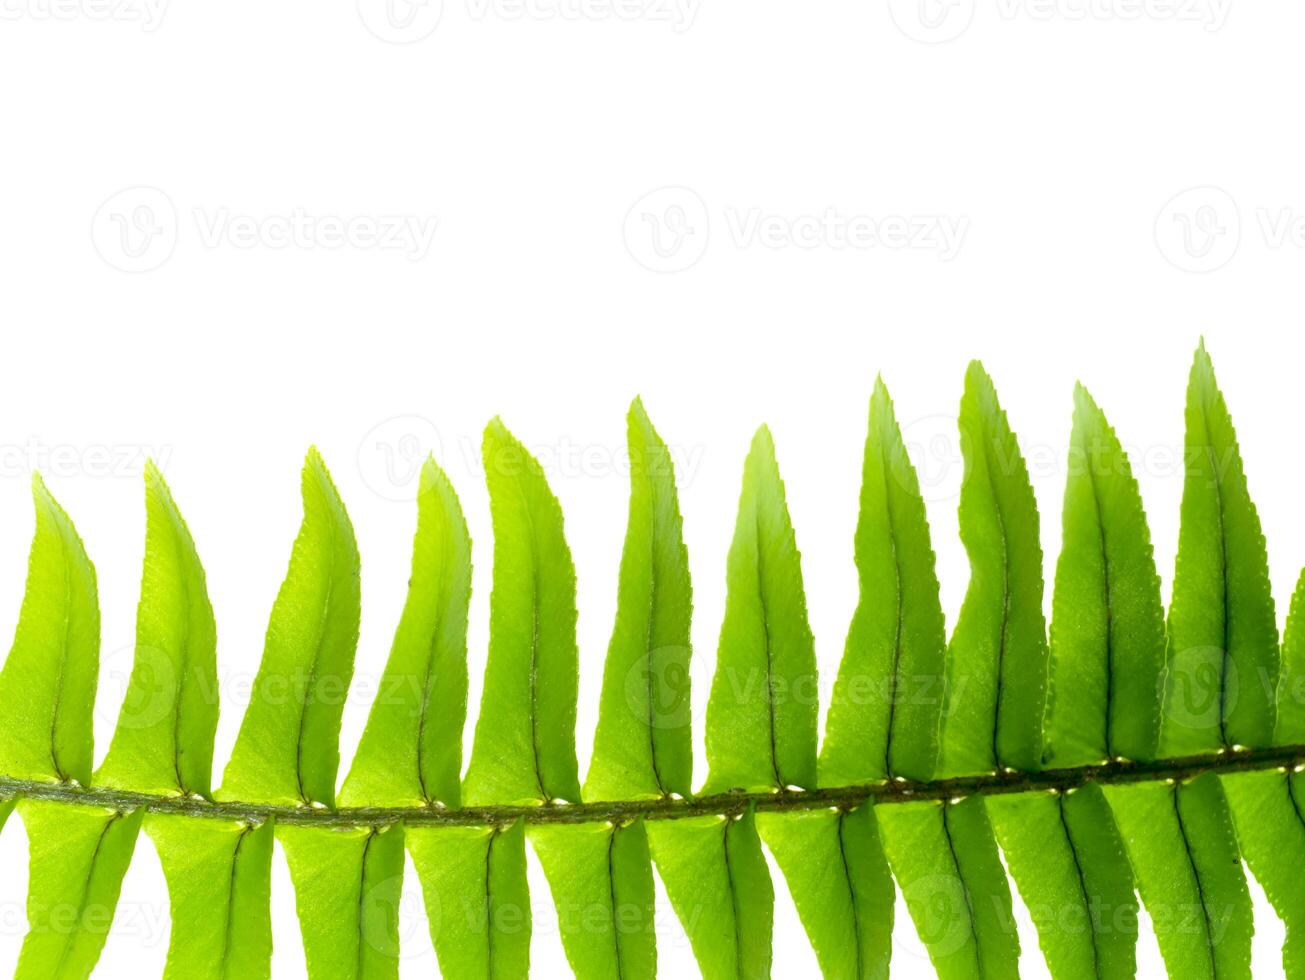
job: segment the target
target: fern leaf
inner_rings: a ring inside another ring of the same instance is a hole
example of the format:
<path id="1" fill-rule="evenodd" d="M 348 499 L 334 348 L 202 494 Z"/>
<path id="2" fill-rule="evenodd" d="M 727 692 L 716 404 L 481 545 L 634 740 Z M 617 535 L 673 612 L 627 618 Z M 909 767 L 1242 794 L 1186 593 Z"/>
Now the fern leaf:
<path id="1" fill-rule="evenodd" d="M 270 975 L 272 939 L 269 909 L 273 824 L 251 825 L 235 821 L 203 820 L 176 814 L 149 814 L 143 824 L 158 853 L 167 882 L 171 909 L 171 936 L 163 980 L 266 980 Z"/>
<path id="2" fill-rule="evenodd" d="M 1277 744 L 1286 745 L 1305 744 L 1305 570 L 1298 579 L 1289 607 L 1289 612 L 1283 635 L 1281 653 L 1281 672 L 1277 693 L 1277 711 L 1275 737 Z"/>
<path id="3" fill-rule="evenodd" d="M 214 737 L 218 719 L 216 656 L 216 628 L 203 570 L 190 533 L 159 470 L 150 462 L 146 467 L 146 499 L 147 521 L 144 568 L 137 614 L 135 658 L 127 692 L 107 756 L 95 776 L 97 783 L 147 793 L 208 796 L 210 787 Z"/>
<path id="4" fill-rule="evenodd" d="M 1054 977 L 1099 980 L 1134 977 L 1136 970 L 1137 904 L 1134 898 L 1132 875 L 1116 825 L 1100 788 L 1091 783 L 1066 793 L 1031 793 L 990 797 L 988 803 L 989 814 L 1008 867 L 1032 916 L 1048 967 Z"/>
<path id="5" fill-rule="evenodd" d="M 1283 956 L 1284 970 L 1289 978 L 1305 974 L 1305 881 L 1299 873 L 1300 863 L 1305 856 L 1305 777 L 1298 764 L 1292 768 L 1232 774 L 1222 778 L 1242 854 L 1286 928 Z M 1275 738 L 1279 745 L 1298 745 L 1305 742 L 1305 602 L 1305 574 L 1301 575 L 1294 591 L 1283 636 L 1281 670 L 1278 687 Z"/>
<path id="6" fill-rule="evenodd" d="M 853 810 L 826 809 L 788 812 L 762 812 L 757 815 L 758 831 L 781 868 L 824 976 L 854 980 L 880 980 L 888 976 L 895 893 L 891 875 L 882 849 L 873 807 L 864 805 Z"/>
<path id="7" fill-rule="evenodd" d="M 766 980 L 770 975 L 773 916 L 773 889 L 757 832 L 752 810 L 739 814 L 649 822 L 647 826 L 650 849 L 674 909 L 686 931 L 704 980 Z"/>
<path id="8" fill-rule="evenodd" d="M 538 825 L 529 829 L 529 837 L 545 871 L 558 913 L 561 936 L 570 966 L 578 980 L 652 980 L 656 975 L 656 951 L 654 927 L 654 892 L 650 856 L 643 822 L 638 820 L 628 824 L 604 823 Z"/>
<path id="9" fill-rule="evenodd" d="M 966 472 L 960 498 L 960 531 L 971 565 L 971 580 L 949 648 L 949 670 L 942 736 L 943 770 L 952 775 L 990 771 L 997 768 L 1033 770 L 1040 764 L 1047 658 L 1046 632 L 1042 609 L 1043 583 L 1038 514 L 1026 466 L 988 374 L 974 361 L 967 372 L 959 419 Z"/>
<path id="10" fill-rule="evenodd" d="M 1019 946 L 1013 920 L 1012 900 L 982 798 L 972 797 L 956 802 L 903 803 L 880 808 L 878 818 L 885 851 L 919 935 L 941 980 L 958 980 L 971 977 L 1017 978 Z"/>
<path id="11" fill-rule="evenodd" d="M 1260 747 L 1272 744 L 1278 652 L 1275 611 L 1269 584 L 1265 544 L 1255 506 L 1250 498 L 1233 426 L 1223 397 L 1217 386 L 1211 362 L 1202 343 L 1196 354 L 1189 381 L 1186 414 L 1186 465 L 1180 533 L 1168 627 L 1167 694 L 1161 737 L 1162 752 L 1177 756 L 1214 751 L 1233 746 Z"/>
<path id="12" fill-rule="evenodd" d="M 490 602 L 490 639 L 481 710 L 462 794 L 467 805 L 574 802 L 580 799 L 575 743 L 578 672 L 574 565 L 564 537 L 562 512 L 538 462 L 497 418 L 486 429 L 483 448 L 494 535 L 494 581 Z"/>
<path id="13" fill-rule="evenodd" d="M 317 450 L 310 450 L 301 475 L 304 517 L 292 551 L 289 568 L 271 613 L 264 654 L 217 798 L 287 805 L 333 805 L 339 756 L 338 736 L 344 698 L 352 676 L 360 613 L 359 558 L 352 525 Z"/>
<path id="14" fill-rule="evenodd" d="M 1051 679 L 1048 698 L 1046 763 L 1055 767 L 1091 765 L 1118 758 L 1143 761 L 1154 759 L 1159 732 L 1159 689 L 1164 657 L 1164 628 L 1158 579 L 1139 490 L 1119 440 L 1088 392 L 1080 385 L 1076 389 L 1069 467 L 1063 510 L 1063 548 L 1057 564 L 1051 633 Z"/>
<path id="15" fill-rule="evenodd" d="M 607 655 L 592 757 L 583 793 L 588 800 L 653 798 L 690 795 L 692 771 L 689 665 L 690 651 L 691 587 L 671 454 L 650 422 L 641 402 L 636 398 L 627 418 L 631 481 L 628 527 L 621 561 L 616 622 Z"/>
<path id="16" fill-rule="evenodd" d="M 295 890 L 297 914 L 302 928 L 309 977 L 328 980 L 393 980 L 398 977 L 399 942 L 397 916 L 404 867 L 403 828 L 399 823 L 383 827 L 333 828 L 281 825 L 274 831 L 285 852 Z"/>
<path id="17" fill-rule="evenodd" d="M 738 517 L 728 559 L 727 594 L 716 668 L 707 708 L 706 753 L 710 769 L 704 793 L 740 788 L 751 791 L 809 788 L 816 786 L 817 680 L 813 637 L 809 627 L 798 552 L 770 432 L 764 425 L 756 434 L 746 461 Z"/>
<path id="18" fill-rule="evenodd" d="M 944 666 L 944 624 L 927 521 L 915 471 L 906 450 L 886 387 L 877 379 L 870 405 L 869 429 L 864 450 L 860 506 L 855 549 L 860 595 L 831 699 L 819 762 L 821 785 L 855 785 L 897 776 L 922 781 L 931 777 L 936 766 Z"/>
<path id="19" fill-rule="evenodd" d="M 1300 859 L 1305 853 L 1305 824 L 1301 807 L 1305 807 L 1305 778 L 1301 773 L 1272 770 L 1234 774 L 1222 778 L 1242 855 L 1287 929 L 1282 958 L 1286 977 L 1299 977 L 1305 970 L 1305 884 L 1300 873 Z"/>
<path id="20" fill-rule="evenodd" d="M 1217 776 L 1208 774 L 1186 783 L 1158 782 L 1106 787 L 1106 794 L 1126 845 L 1142 900 L 1151 917 L 1167 970 L 1172 977 L 1217 980 L 1250 976 L 1251 905 L 1224 793 Z"/>
<path id="21" fill-rule="evenodd" d="M 471 580 L 470 539 L 457 497 L 443 472 L 429 459 L 423 467 L 419 486 L 418 517 L 408 595 L 378 693 L 339 799 L 342 806 L 459 806 L 463 733 L 467 699 L 467 633 Z"/>
<path id="22" fill-rule="evenodd" d="M 144 811 L 125 812 L 91 807 L 70 807 L 42 800 L 23 800 L 17 805 L 28 834 L 30 854 L 29 888 L 27 908 L 29 926 L 15 973 L 16 980 L 79 980 L 89 976 L 100 955 L 112 923 L 124 875 L 129 864 Z"/>
<path id="23" fill-rule="evenodd" d="M 528 975 L 531 928 L 531 909 L 526 874 L 523 825 L 520 821 L 504 826 L 408 827 L 407 843 L 422 886 L 428 920 L 442 976 L 450 980 L 514 980 Z"/>
<path id="24" fill-rule="evenodd" d="M 216 629 L 196 546 L 157 468 L 146 469 L 147 534 L 132 680 L 107 757 L 92 777 L 92 713 L 100 631 L 95 572 L 69 519 L 35 478 L 36 527 L 14 647 L 0 674 L 0 824 L 17 808 L 28 831 L 32 873 L 19 978 L 86 978 L 100 955 L 141 825 L 152 836 L 167 879 L 174 925 L 165 978 L 212 980 L 270 975 L 270 866 L 274 837 L 286 853 L 312 978 L 397 979 L 399 903 L 406 847 L 417 869 L 442 975 L 458 980 L 514 980 L 529 973 L 531 919 L 524 839 L 531 838 L 556 905 L 567 959 L 581 979 L 654 980 L 654 860 L 706 980 L 759 980 L 771 974 L 774 894 L 762 840 L 783 873 L 824 975 L 862 980 L 888 975 L 896 878 L 933 965 L 944 980 L 1016 978 L 1020 956 L 1007 871 L 1021 892 L 1052 976 L 1101 980 L 1135 974 L 1139 891 L 1171 976 L 1211 980 L 1249 977 L 1252 924 L 1245 858 L 1286 926 L 1285 972 L 1305 973 L 1305 887 L 1295 870 L 1305 855 L 1305 696 L 1305 574 L 1297 588 L 1279 654 L 1264 542 L 1227 410 L 1202 345 L 1189 378 L 1184 496 L 1173 602 L 1165 623 L 1142 499 L 1119 440 L 1088 393 L 1077 388 L 1050 645 L 1045 632 L 1039 520 L 1027 469 L 988 375 L 972 363 L 959 410 L 965 473 L 959 522 L 972 573 L 956 630 L 947 644 L 926 514 L 887 389 L 878 381 L 870 402 L 855 550 L 859 595 L 818 757 L 816 661 L 796 540 L 769 430 L 758 430 L 745 463 L 706 731 L 707 785 L 693 799 L 689 710 L 691 583 L 670 453 L 636 398 L 627 417 L 631 473 L 629 517 L 591 767 L 581 798 L 575 747 L 577 703 L 576 579 L 559 506 L 540 465 L 496 418 L 485 430 L 484 453 L 495 541 L 489 651 L 480 716 L 465 780 L 459 780 L 466 707 L 470 540 L 457 496 L 432 459 L 423 467 L 409 593 L 364 735 L 336 804 L 340 722 L 359 636 L 359 558 L 352 525 L 319 455 L 310 449 L 302 474 L 304 517 L 269 621 L 266 648 L 221 790 L 209 794 L 216 717 Z"/>
<path id="25" fill-rule="evenodd" d="M 88 784 L 93 762 L 92 712 L 98 673 L 100 625 L 95 571 L 70 519 L 47 490 L 39 475 L 32 475 L 36 523 L 29 559 L 26 587 L 12 649 L 0 673 L 0 705 L 4 705 L 5 723 L 0 729 L 0 772 L 11 778 Z"/>

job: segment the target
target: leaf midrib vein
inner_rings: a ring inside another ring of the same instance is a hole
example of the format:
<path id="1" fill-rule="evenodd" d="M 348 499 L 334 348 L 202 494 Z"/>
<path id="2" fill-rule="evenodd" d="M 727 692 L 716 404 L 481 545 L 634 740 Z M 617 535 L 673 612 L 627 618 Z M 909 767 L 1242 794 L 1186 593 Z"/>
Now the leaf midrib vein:
<path id="1" fill-rule="evenodd" d="M 887 469 L 890 464 L 885 453 L 881 452 L 885 503 L 884 513 L 887 524 L 889 543 L 894 569 L 894 592 L 895 610 L 892 664 L 889 679 L 888 715 L 886 727 L 884 757 L 884 772 L 890 780 L 895 775 L 892 764 L 893 731 L 898 693 L 898 674 L 902 657 L 904 605 L 901 558 L 898 547 L 892 496 Z"/>
<path id="2" fill-rule="evenodd" d="M 1066 804 L 1067 794 L 1062 793 L 1057 796 L 1058 814 L 1076 873 L 1079 892 L 1084 904 L 1085 913 L 1088 917 L 1089 945 L 1092 954 L 1093 976 L 1102 977 L 1098 943 L 1098 933 L 1097 924 L 1093 917 L 1093 904 L 1090 897 L 1085 873 L 1066 813 Z"/>
<path id="3" fill-rule="evenodd" d="M 64 601 L 62 607 L 62 644 L 56 670 L 50 729 L 50 750 L 53 769 L 61 781 L 68 782 L 71 778 L 59 760 L 58 735 L 63 696 L 64 680 L 71 645 L 72 595 L 70 557 L 61 529 L 56 527 L 60 545 L 59 549 L 64 593 Z"/>
<path id="4" fill-rule="evenodd" d="M 1110 567 L 1111 560 L 1104 517 L 1090 448 L 1085 446 L 1085 466 L 1093 502 L 1102 561 L 1102 587 L 1105 621 L 1105 652 L 1104 661 L 1106 688 L 1105 694 L 1104 731 L 1104 744 L 1107 760 L 1115 757 L 1112 729 L 1114 710 L 1114 672 L 1113 668 L 1114 646 L 1114 621 Z"/>
<path id="5" fill-rule="evenodd" d="M 981 940 L 975 919 L 974 908 L 969 885 L 965 877 L 949 824 L 949 814 L 954 804 L 944 801 L 942 805 L 942 828 L 952 862 L 961 888 L 967 914 L 967 923 L 974 946 L 974 956 L 977 973 L 981 977 L 984 973 Z"/>
<path id="6" fill-rule="evenodd" d="M 1197 865 L 1182 813 L 1182 808 L 1179 796 L 1183 785 L 1175 782 L 1171 795 L 1175 815 L 1180 836 L 1193 877 L 1197 892 L 1197 897 L 1205 927 L 1204 944 L 1209 960 L 1212 980 L 1217 980 L 1219 975 L 1217 960 L 1214 947 L 1213 926 L 1199 869 Z"/>
<path id="7" fill-rule="evenodd" d="M 337 559 L 336 546 L 337 535 L 335 521 L 328 521 L 329 537 L 327 576 L 327 586 L 320 615 L 316 640 L 303 699 L 300 706 L 296 744 L 296 779 L 301 800 L 306 804 L 314 802 L 309 796 L 305 787 L 303 771 L 304 738 L 305 726 L 317 683 L 319 665 L 326 636 L 326 626 L 334 596 L 336 577 L 335 572 Z"/>
<path id="8" fill-rule="evenodd" d="M 76 927 L 65 932 L 59 958 L 50 975 L 55 978 L 59 976 L 75 942 L 76 938 L 82 927 L 81 921 L 84 916 L 97 863 L 110 830 L 125 815 L 121 811 L 111 815 L 101 830 L 93 850 L 82 887 L 77 909 Z"/>
<path id="9" fill-rule="evenodd" d="M 845 837 L 845 824 L 850 812 L 846 810 L 841 810 L 838 815 L 837 830 L 840 862 L 849 894 L 854 940 L 854 952 L 857 978 L 864 976 L 863 945 L 861 934 L 861 920 L 855 878 L 848 859 Z"/>
<path id="10" fill-rule="evenodd" d="M 765 586 L 764 540 L 762 534 L 760 504 L 754 500 L 753 527 L 756 550 L 756 568 L 758 595 L 765 664 L 766 699 L 771 766 L 775 788 L 782 792 L 786 791 L 787 784 L 781 773 L 778 752 L 775 685 L 774 680 L 774 655 L 770 627 L 766 584 Z"/>
<path id="11" fill-rule="evenodd" d="M 434 678 L 434 664 L 440 633 L 444 624 L 444 616 L 447 611 L 444 592 L 445 588 L 447 567 L 450 557 L 447 542 L 444 542 L 436 580 L 436 592 L 438 611 L 427 648 L 418 720 L 416 746 L 416 761 L 417 777 L 422 799 L 429 804 L 434 802 L 428 787 L 425 771 L 425 735 Z"/>

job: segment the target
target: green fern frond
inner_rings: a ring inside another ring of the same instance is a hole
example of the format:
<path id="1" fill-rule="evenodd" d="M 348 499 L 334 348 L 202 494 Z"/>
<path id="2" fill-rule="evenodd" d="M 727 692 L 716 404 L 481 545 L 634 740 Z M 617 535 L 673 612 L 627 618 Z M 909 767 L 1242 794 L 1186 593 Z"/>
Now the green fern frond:
<path id="1" fill-rule="evenodd" d="M 166 978 L 230 980 L 269 976 L 273 941 L 269 905 L 274 836 L 287 856 L 310 976 L 327 980 L 398 977 L 397 911 L 407 853 L 418 875 L 443 976 L 503 980 L 528 974 L 531 930 L 526 841 L 540 858 L 573 972 L 586 980 L 651 980 L 657 973 L 654 866 L 707 980 L 751 980 L 771 975 L 775 896 L 765 851 L 776 859 L 824 976 L 865 980 L 889 975 L 895 885 L 941 978 L 1017 977 L 1020 951 L 1011 881 L 1032 913 L 1040 951 L 1055 978 L 1134 977 L 1141 896 L 1171 976 L 1215 980 L 1250 976 L 1252 912 L 1244 859 L 1286 926 L 1285 971 L 1305 974 L 1305 575 L 1294 596 L 1280 648 L 1263 536 L 1229 413 L 1202 344 L 1187 385 L 1184 489 L 1173 598 L 1166 615 L 1140 491 L 1119 437 L 1083 386 L 1074 391 L 1068 474 L 1048 636 L 1038 510 L 1020 446 L 986 371 L 970 365 L 958 417 L 965 466 L 959 523 L 972 574 L 955 630 L 947 638 L 924 500 L 886 387 L 877 380 L 870 400 L 854 551 L 859 593 L 820 740 L 816 659 L 797 540 L 770 430 L 759 429 L 746 458 L 704 736 L 710 773 L 694 792 L 690 689 L 692 586 L 671 453 L 637 398 L 628 413 L 631 498 L 590 768 L 581 785 L 575 746 L 579 669 L 575 569 L 545 468 L 496 418 L 482 443 L 494 538 L 488 660 L 475 737 L 463 775 L 472 543 L 454 486 L 432 458 L 421 470 L 408 595 L 359 748 L 337 794 L 341 714 L 354 670 L 360 615 L 360 561 L 352 525 L 322 458 L 310 449 L 302 471 L 303 518 L 268 625 L 264 654 L 220 789 L 212 790 L 218 635 L 197 546 L 159 470 L 146 467 L 146 543 L 132 673 L 107 755 L 93 773 L 92 722 L 100 642 L 96 572 L 69 517 L 35 477 L 35 528 L 15 642 L 0 674 L 0 824 L 16 808 L 30 840 L 29 930 L 18 961 L 18 977 L 86 978 L 96 964 L 142 827 L 160 857 L 173 912 Z"/>

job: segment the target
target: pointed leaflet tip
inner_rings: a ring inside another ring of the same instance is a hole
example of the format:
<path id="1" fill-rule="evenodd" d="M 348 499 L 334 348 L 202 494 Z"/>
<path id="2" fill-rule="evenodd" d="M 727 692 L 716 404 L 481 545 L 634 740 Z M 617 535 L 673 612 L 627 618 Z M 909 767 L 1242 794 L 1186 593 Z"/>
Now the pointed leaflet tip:
<path id="1" fill-rule="evenodd" d="M 338 518 L 347 524 L 348 519 L 343 500 L 324 460 L 316 446 L 309 446 L 301 473 L 301 492 L 306 501 L 310 486 L 315 486 L 330 506 L 338 512 Z"/>
<path id="2" fill-rule="evenodd" d="M 1075 417 L 1081 416 L 1086 420 L 1089 416 L 1101 414 L 1101 410 L 1088 390 L 1082 383 L 1076 381 L 1074 389 L 1074 411 Z"/>
<path id="3" fill-rule="evenodd" d="M 424 497 L 427 493 L 442 487 L 447 487 L 452 490 L 446 474 L 436 461 L 432 452 L 428 454 L 421 468 L 418 484 L 418 498 Z"/>
<path id="4" fill-rule="evenodd" d="M 319 469 L 324 471 L 326 469 L 324 461 L 318 448 L 314 445 L 310 445 L 305 453 L 304 466 L 305 471 L 312 469 Z"/>
<path id="5" fill-rule="evenodd" d="M 991 377 L 978 359 L 970 361 L 966 371 L 964 386 L 965 395 L 978 398 L 985 407 L 995 407 L 997 403 L 995 385 Z"/>
<path id="6" fill-rule="evenodd" d="M 62 506 L 50 491 L 48 486 L 39 472 L 34 471 L 32 475 L 32 487 L 33 499 L 38 512 L 43 511 L 53 514 L 58 522 L 62 524 L 66 523 L 69 529 L 73 528 L 71 519 Z M 72 529 L 72 534 L 76 537 L 76 531 Z"/>
<path id="7" fill-rule="evenodd" d="M 161 500 L 169 510 L 175 510 L 175 506 L 170 489 L 161 471 L 151 459 L 147 459 L 144 468 L 144 480 L 147 500 L 154 498 Z"/>
<path id="8" fill-rule="evenodd" d="M 883 375 L 877 375 L 874 379 L 874 390 L 870 392 L 870 419 L 885 419 L 890 424 L 897 424 L 893 412 L 893 398 L 889 393 L 889 386 L 883 384 Z"/>
<path id="9" fill-rule="evenodd" d="M 486 425 L 484 432 L 484 439 L 487 441 L 492 437 L 496 439 L 511 439 L 512 437 L 510 432 L 507 428 L 500 415 L 494 415 Z"/>
<path id="10" fill-rule="evenodd" d="M 1216 384 L 1212 360 L 1202 340 L 1194 354 L 1190 377 L 1190 381 L 1194 386 L 1199 380 L 1203 387 L 1216 388 Z"/>

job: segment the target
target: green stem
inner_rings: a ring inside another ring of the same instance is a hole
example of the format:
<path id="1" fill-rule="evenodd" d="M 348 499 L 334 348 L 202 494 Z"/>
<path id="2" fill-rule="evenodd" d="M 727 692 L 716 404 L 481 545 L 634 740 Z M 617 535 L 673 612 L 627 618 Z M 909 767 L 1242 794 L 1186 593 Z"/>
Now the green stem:
<path id="1" fill-rule="evenodd" d="M 278 823 L 332 827 L 366 827 L 402 822 L 412 825 L 503 825 L 520 819 L 530 824 L 624 821 L 640 816 L 656 820 L 738 813 L 751 805 L 762 811 L 791 811 L 827 808 L 850 809 L 870 801 L 876 805 L 1041 791 L 1068 791 L 1089 783 L 1118 784 L 1187 779 L 1210 772 L 1221 774 L 1291 768 L 1305 764 L 1305 744 L 1246 751 L 1229 751 L 1144 763 L 1122 762 L 1034 772 L 1003 772 L 922 782 L 901 781 L 800 791 L 719 794 L 688 799 L 658 799 L 527 806 L 495 806 L 453 809 L 434 807 L 381 807 L 331 808 L 214 801 L 194 797 L 157 795 L 57 782 L 42 782 L 0 777 L 0 800 L 16 797 L 122 810 L 146 809 L 151 812 L 258 823 L 273 819 Z"/>

